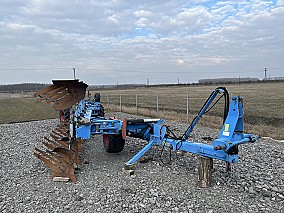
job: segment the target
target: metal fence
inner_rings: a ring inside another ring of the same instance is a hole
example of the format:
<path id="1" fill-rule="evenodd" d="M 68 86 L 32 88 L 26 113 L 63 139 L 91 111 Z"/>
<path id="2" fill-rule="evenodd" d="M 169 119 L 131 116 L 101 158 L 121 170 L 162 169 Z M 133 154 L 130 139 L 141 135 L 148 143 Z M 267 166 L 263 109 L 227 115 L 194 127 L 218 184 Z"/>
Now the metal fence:
<path id="1" fill-rule="evenodd" d="M 170 94 L 166 93 L 152 94 L 146 95 L 142 93 L 124 93 L 116 94 L 105 92 L 107 93 L 101 93 L 101 101 L 107 110 L 116 105 L 116 109 L 120 112 L 129 112 L 130 108 L 132 113 L 139 114 L 146 114 L 150 116 L 159 116 L 163 112 L 169 112 L 178 114 L 184 117 L 184 121 L 188 122 L 191 115 L 198 113 L 206 99 L 195 96 L 191 94 Z M 219 116 L 221 117 L 223 115 L 222 104 L 219 104 L 222 106 L 217 106 L 217 109 L 212 110 L 211 115 Z"/>
<path id="2" fill-rule="evenodd" d="M 175 86 L 169 87 L 151 87 L 139 88 L 92 91 L 92 93 L 99 92 L 101 95 L 101 101 L 105 107 L 107 109 L 141 115 L 151 117 L 161 117 L 167 120 L 184 121 L 192 120 L 199 111 L 210 94 L 216 88 L 215 84 L 211 86 L 185 86 L 179 87 Z M 231 97 L 235 95 L 243 97 L 246 127 L 264 135 L 274 136 L 278 138 L 283 138 L 283 134 L 284 128 L 283 124 L 284 120 L 284 113 L 283 108 L 284 104 L 283 83 L 264 83 L 260 84 L 226 85 Z M 208 112 L 206 118 L 201 120 L 201 122 L 210 117 L 210 122 L 206 122 L 213 125 L 223 118 L 224 101 L 222 98 L 219 103 L 215 105 L 213 109 Z"/>

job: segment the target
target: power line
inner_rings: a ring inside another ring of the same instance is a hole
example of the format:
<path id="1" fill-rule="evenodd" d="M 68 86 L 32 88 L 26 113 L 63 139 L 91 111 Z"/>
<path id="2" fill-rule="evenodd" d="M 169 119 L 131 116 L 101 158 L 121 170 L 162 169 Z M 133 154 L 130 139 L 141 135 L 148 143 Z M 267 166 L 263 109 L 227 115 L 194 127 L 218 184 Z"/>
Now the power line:
<path id="1" fill-rule="evenodd" d="M 162 73 L 160 74 L 167 73 L 200 73 L 200 71 L 189 71 L 191 70 L 185 71 L 154 71 L 136 70 L 127 70 L 109 69 L 97 69 L 81 68 L 83 69 L 78 68 L 81 70 L 91 70 L 101 72 L 111 71 L 126 72 L 130 72 L 147 73 Z M 247 71 L 214 71 L 215 72 L 210 71 L 206 72 L 201 72 L 204 73 L 258 73 L 263 71 L 251 71 L 247 70 Z"/>
<path id="2" fill-rule="evenodd" d="M 5 70 L 3 71 L 8 70 L 12 70 L 10 71 L 14 70 L 16 71 L 25 70 L 29 70 L 33 71 L 44 70 L 59 70 L 74 69 L 72 68 L 47 68 L 49 69 L 41 68 L 0 68 L 0 70 Z"/>
<path id="3" fill-rule="evenodd" d="M 76 69 L 77 69 L 82 71 L 87 70 L 99 72 L 108 72 L 113 71 L 111 72 L 134 73 L 156 73 L 160 74 L 169 73 L 200 73 L 200 71 L 189 71 L 191 70 L 185 71 L 154 71 L 136 70 L 128 70 L 110 69 L 98 69 L 92 68 L 94 69 L 86 68 L 77 68 Z M 43 70 L 41 71 L 54 70 L 66 70 L 71 69 L 74 71 L 75 68 L 72 68 L 68 67 L 63 68 L 50 68 L 46 69 L 42 68 L 35 69 L 37 68 L 0 68 L 0 70 L 7 71 L 5 70 L 16 71 L 27 70 L 34 71 L 38 71 Z M 248 70 L 246 71 L 215 71 L 201 72 L 204 73 L 258 73 L 263 71 L 252 71 Z"/>

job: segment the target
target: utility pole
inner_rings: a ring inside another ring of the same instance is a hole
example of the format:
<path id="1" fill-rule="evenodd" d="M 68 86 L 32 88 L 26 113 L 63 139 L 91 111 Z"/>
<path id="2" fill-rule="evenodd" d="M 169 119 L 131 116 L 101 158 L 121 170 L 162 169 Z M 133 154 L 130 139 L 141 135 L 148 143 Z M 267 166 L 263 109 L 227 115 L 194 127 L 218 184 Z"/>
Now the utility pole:
<path id="1" fill-rule="evenodd" d="M 263 79 L 267 79 L 267 72 L 268 68 L 264 68 L 264 72 L 265 78 Z"/>
<path id="2" fill-rule="evenodd" d="M 74 67 L 73 69 L 74 77 L 74 81 L 76 78 L 76 71 Z"/>

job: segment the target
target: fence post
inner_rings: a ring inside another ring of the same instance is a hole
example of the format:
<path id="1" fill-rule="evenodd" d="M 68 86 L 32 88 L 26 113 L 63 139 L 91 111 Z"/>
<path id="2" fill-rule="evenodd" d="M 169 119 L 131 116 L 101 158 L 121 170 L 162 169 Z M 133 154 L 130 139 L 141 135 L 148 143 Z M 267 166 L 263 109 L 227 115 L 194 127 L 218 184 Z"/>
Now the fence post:
<path id="1" fill-rule="evenodd" d="M 189 94 L 187 94 L 186 103 L 187 101 L 187 106 L 186 110 L 187 116 L 187 124 L 189 121 Z"/>
<path id="2" fill-rule="evenodd" d="M 107 108 L 109 111 L 109 94 L 107 92 Z"/>
<path id="3" fill-rule="evenodd" d="M 120 93 L 120 112 L 122 112 L 122 95 Z"/>
<path id="4" fill-rule="evenodd" d="M 136 113 L 138 116 L 138 94 L 136 92 Z"/>
<path id="5" fill-rule="evenodd" d="M 157 93 L 157 114 L 159 117 L 159 95 Z"/>

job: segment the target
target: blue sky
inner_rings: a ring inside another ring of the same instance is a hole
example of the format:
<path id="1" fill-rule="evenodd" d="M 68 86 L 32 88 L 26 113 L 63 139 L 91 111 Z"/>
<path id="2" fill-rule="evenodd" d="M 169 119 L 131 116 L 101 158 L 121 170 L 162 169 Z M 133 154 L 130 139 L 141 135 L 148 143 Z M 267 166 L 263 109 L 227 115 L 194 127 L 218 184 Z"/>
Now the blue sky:
<path id="1" fill-rule="evenodd" d="M 273 77 L 284 76 L 284 0 L 274 1 L 244 1 L 170 0 L 166 1 L 158 0 L 145 1 L 119 0 L 87 0 L 83 1 L 75 0 L 0 0 L 0 43 L 1 47 L 0 56 L 0 84 L 35 82 L 50 83 L 52 79 L 73 79 L 73 68 L 76 68 L 76 77 L 89 84 L 108 84 L 145 83 L 149 78 L 150 84 L 165 83 L 177 83 L 178 79 L 180 83 L 195 82 L 199 79 L 206 78 L 235 77 L 256 77 L 260 79 L 264 77 L 264 68 L 268 68 L 268 76 Z"/>

